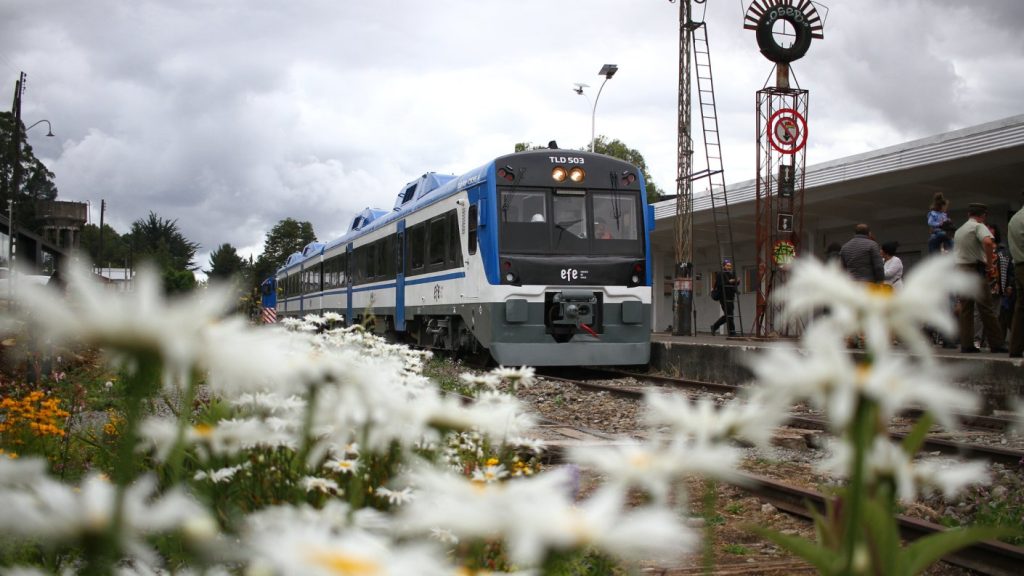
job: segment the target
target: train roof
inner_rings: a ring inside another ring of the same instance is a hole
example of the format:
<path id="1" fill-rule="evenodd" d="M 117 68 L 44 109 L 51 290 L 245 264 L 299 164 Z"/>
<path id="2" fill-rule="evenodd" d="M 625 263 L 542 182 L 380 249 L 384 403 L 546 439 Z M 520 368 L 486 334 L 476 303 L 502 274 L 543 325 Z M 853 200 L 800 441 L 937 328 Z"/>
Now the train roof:
<path id="1" fill-rule="evenodd" d="M 536 161 L 543 157 L 545 163 L 555 149 L 539 149 L 502 155 L 459 176 L 439 174 L 435 172 L 428 172 L 403 186 L 396 200 L 395 208 L 390 211 L 382 209 L 366 208 L 355 217 L 349 231 L 340 237 L 325 244 L 323 248 L 323 253 L 344 244 L 402 218 L 424 206 L 452 195 L 459 191 L 486 181 L 495 165 L 513 157 Z M 290 257 L 286 263 L 279 271 L 292 267 L 306 258 L 294 260 Z M 625 167 L 633 166 L 627 162 L 610 156 L 603 156 L 608 160 L 620 163 Z M 573 150 L 562 150 L 563 153 L 571 152 L 592 155 L 592 153 Z"/>

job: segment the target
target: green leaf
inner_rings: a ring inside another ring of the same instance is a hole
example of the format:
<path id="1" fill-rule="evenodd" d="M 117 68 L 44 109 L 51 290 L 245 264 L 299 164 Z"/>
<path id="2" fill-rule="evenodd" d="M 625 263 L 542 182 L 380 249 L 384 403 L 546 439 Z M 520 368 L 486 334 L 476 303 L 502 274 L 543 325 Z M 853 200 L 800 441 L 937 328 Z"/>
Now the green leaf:
<path id="1" fill-rule="evenodd" d="M 917 574 L 943 557 L 956 551 L 982 541 L 1021 534 L 1018 528 L 991 526 L 975 526 L 964 528 L 952 529 L 917 540 L 906 549 L 906 574 Z"/>
<path id="2" fill-rule="evenodd" d="M 823 547 L 817 543 L 798 536 L 793 536 L 782 534 L 774 530 L 759 526 L 747 526 L 747 530 L 774 543 L 782 548 L 803 559 L 812 565 L 823 575 L 838 573 L 836 561 L 842 559 L 834 551 Z"/>
<path id="3" fill-rule="evenodd" d="M 876 500 L 866 500 L 864 504 L 864 515 L 872 551 L 874 568 L 873 572 L 880 574 L 895 575 L 901 573 L 901 551 L 900 547 L 901 539 L 897 522 L 886 506 Z"/>
<path id="4" fill-rule="evenodd" d="M 907 454 L 912 456 L 919 451 L 928 432 L 934 420 L 929 412 L 924 412 L 920 419 L 916 423 L 909 433 L 904 439 L 902 443 L 902 447 Z"/>

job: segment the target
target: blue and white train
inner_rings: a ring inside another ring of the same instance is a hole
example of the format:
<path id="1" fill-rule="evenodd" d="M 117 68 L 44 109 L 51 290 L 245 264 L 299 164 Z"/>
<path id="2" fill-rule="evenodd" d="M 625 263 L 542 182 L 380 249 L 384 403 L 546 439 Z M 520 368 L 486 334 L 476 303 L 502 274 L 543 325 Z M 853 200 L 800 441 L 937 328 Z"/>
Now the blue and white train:
<path id="1" fill-rule="evenodd" d="M 649 235 L 654 223 L 653 210 L 647 205 L 643 175 L 635 166 L 612 157 L 573 150 L 543 149 L 502 156 L 461 176 L 428 173 L 403 187 L 392 210 L 366 209 L 354 218 L 347 233 L 333 242 L 309 244 L 276 273 L 278 316 L 337 312 L 350 324 L 372 319 L 375 330 L 411 344 L 469 355 L 487 353 L 501 365 L 637 365 L 649 361 L 651 322 L 651 267 Z"/>

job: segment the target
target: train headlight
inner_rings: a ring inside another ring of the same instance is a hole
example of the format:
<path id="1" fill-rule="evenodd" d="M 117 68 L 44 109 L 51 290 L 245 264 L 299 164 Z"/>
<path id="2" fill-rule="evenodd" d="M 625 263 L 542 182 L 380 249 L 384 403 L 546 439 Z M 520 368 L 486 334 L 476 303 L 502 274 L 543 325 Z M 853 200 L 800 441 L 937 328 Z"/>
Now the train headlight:
<path id="1" fill-rule="evenodd" d="M 567 178 L 568 174 L 565 168 L 560 166 L 557 166 L 552 169 L 552 178 L 557 182 L 563 182 Z"/>
<path id="2" fill-rule="evenodd" d="M 640 280 L 638 275 L 637 274 L 633 274 L 631 278 L 632 283 L 635 284 L 639 284 L 639 282 Z"/>
<path id="3" fill-rule="evenodd" d="M 582 182 L 585 178 L 585 172 L 582 168 L 578 167 L 573 167 L 569 172 L 569 179 L 574 182 L 578 183 Z"/>
<path id="4" fill-rule="evenodd" d="M 628 186 L 631 185 L 635 182 L 637 178 L 635 174 L 629 171 L 624 171 L 622 174 L 622 183 Z"/>

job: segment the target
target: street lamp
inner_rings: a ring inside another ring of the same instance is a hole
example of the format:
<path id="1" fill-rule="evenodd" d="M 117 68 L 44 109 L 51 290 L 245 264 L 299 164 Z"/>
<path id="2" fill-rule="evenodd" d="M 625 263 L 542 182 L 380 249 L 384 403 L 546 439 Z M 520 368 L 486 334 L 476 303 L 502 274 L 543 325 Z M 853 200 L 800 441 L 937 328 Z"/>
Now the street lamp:
<path id="1" fill-rule="evenodd" d="M 15 260 L 16 254 L 15 240 L 16 234 L 14 218 L 14 201 L 20 189 L 21 171 L 21 143 L 19 137 L 14 147 L 14 161 L 12 177 L 12 192 L 8 202 L 8 245 L 7 255 L 8 259 L 9 295 L 11 301 L 13 301 Z M 34 127 L 45 122 L 48 127 L 47 137 L 54 137 L 50 120 L 42 119 L 25 128 L 25 134 Z"/>
<path id="2" fill-rule="evenodd" d="M 595 98 L 592 107 L 592 134 L 590 151 L 593 152 L 595 147 L 595 141 L 596 135 L 595 131 L 596 113 L 596 109 L 601 93 L 606 82 L 614 76 L 618 69 L 617 65 L 613 64 L 604 64 L 598 74 L 605 77 Z M 590 87 L 585 84 L 577 83 L 574 91 L 580 95 L 584 95 L 584 88 Z"/>
<path id="3" fill-rule="evenodd" d="M 40 124 L 45 122 L 48 127 L 48 133 L 45 135 L 48 137 L 53 137 L 55 136 L 52 131 L 52 126 L 49 120 L 43 119 L 34 123 L 26 128 L 25 131 L 26 133 L 32 128 Z"/>

